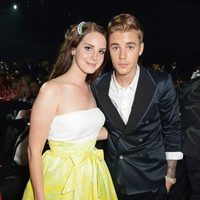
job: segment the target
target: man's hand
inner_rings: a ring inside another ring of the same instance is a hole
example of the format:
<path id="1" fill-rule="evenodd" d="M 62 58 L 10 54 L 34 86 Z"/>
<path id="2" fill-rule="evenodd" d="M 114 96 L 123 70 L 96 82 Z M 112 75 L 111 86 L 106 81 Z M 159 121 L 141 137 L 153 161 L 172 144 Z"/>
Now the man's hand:
<path id="1" fill-rule="evenodd" d="M 170 190 L 172 186 L 172 185 L 176 183 L 176 179 L 174 178 L 172 178 L 165 176 L 165 183 L 167 191 L 168 194 Z"/>
<path id="2" fill-rule="evenodd" d="M 169 192 L 173 184 L 175 184 L 176 180 L 175 175 L 176 177 L 176 169 L 177 161 L 175 160 L 167 160 L 168 165 L 167 174 L 165 178 L 167 180 L 165 181 L 166 185 L 167 192 Z"/>

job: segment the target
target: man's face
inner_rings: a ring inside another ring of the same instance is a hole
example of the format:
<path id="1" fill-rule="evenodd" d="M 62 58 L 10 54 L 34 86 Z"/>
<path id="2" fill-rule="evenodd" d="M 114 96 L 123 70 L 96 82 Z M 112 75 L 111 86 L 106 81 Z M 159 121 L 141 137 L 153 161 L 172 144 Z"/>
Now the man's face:
<path id="1" fill-rule="evenodd" d="M 140 42 L 138 35 L 138 32 L 135 30 L 131 30 L 126 32 L 122 32 L 118 31 L 113 33 L 109 36 L 109 49 L 113 65 L 116 71 L 117 75 L 123 76 L 126 75 L 134 74 L 137 64 L 139 56 L 142 54 L 143 50 L 144 44 Z"/>

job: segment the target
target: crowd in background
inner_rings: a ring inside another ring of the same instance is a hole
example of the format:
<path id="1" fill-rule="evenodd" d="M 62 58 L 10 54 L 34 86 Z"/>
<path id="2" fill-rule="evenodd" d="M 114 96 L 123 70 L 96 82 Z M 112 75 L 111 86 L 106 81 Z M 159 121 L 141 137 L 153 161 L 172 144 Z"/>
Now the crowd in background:
<path id="1" fill-rule="evenodd" d="M 36 95 L 38 86 L 42 86 L 40 85 L 47 80 L 50 74 L 53 64 L 49 62 L 44 60 L 34 61 L 27 59 L 20 61 L 9 61 L 11 62 L 1 61 L 0 64 L 0 102 L 8 101 L 12 100 L 27 101 L 31 98 L 31 95 Z M 172 62 L 170 66 L 166 66 L 162 64 L 152 64 L 151 66 L 154 70 L 165 71 L 171 73 L 173 79 L 176 86 L 179 87 L 187 81 L 188 75 L 182 77 L 179 73 L 180 69 L 178 70 L 176 66 L 176 62 Z M 194 71 L 194 77 L 199 71 L 199 65 L 195 69 L 193 65 Z"/>
<path id="2" fill-rule="evenodd" d="M 30 83 L 34 82 L 40 84 L 44 81 L 48 79 L 49 72 L 52 65 L 48 62 L 47 61 L 43 61 L 33 62 L 28 59 L 23 60 L 25 61 L 19 62 L 21 61 L 4 62 L 0 62 L 0 100 L 3 101 L 14 99 L 19 99 L 21 100 L 25 98 L 28 98 L 34 86 Z"/>
<path id="3" fill-rule="evenodd" d="M 46 61 L 41 60 L 41 61 L 34 62 L 28 59 L 21 61 L 11 61 L 7 62 L 3 61 L 0 62 L 0 200 L 2 192 L 2 199 L 21 199 L 21 195 L 23 191 L 29 175 L 27 160 L 27 152 L 18 152 L 16 144 L 21 142 L 28 134 L 29 128 L 29 124 L 31 109 L 34 101 L 39 91 L 41 85 L 48 79 L 52 64 Z M 9 188 L 12 188 L 13 192 L 11 193 L 9 192 Z M 26 157 L 21 158 L 24 154 Z M 27 143 L 25 143 L 25 148 L 26 148 Z"/>

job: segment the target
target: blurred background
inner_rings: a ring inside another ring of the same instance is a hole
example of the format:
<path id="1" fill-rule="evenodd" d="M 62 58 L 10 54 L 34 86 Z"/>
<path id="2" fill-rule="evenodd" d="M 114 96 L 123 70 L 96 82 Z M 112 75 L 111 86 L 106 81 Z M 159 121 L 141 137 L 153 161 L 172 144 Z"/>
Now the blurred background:
<path id="1" fill-rule="evenodd" d="M 190 0 L 126 0 L 122 1 L 116 0 L 103 1 L 92 0 L 94 1 L 54 0 L 0 0 L 0 60 L 11 59 L 23 59 L 27 58 L 38 59 L 46 59 L 53 62 L 57 54 L 57 51 L 64 38 L 64 33 L 70 24 L 77 23 L 81 21 L 95 21 L 106 27 L 107 21 L 115 15 L 124 12 L 129 12 L 135 15 L 144 27 L 145 35 L 145 50 L 142 59 L 144 65 L 150 65 L 158 63 L 167 67 L 175 64 L 177 69 L 181 68 L 182 73 L 187 73 L 191 70 L 191 66 L 197 65 L 200 63 L 199 59 L 200 55 L 200 1 Z"/>

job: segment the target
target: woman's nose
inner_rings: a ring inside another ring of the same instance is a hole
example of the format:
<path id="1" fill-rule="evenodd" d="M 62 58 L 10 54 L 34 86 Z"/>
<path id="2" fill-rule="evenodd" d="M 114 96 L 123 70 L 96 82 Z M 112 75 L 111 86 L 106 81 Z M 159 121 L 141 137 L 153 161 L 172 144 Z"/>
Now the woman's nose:
<path id="1" fill-rule="evenodd" d="M 98 57 L 98 53 L 96 52 L 92 52 L 91 57 L 93 60 L 97 60 Z"/>

